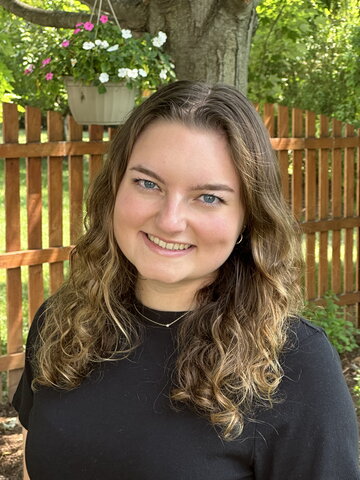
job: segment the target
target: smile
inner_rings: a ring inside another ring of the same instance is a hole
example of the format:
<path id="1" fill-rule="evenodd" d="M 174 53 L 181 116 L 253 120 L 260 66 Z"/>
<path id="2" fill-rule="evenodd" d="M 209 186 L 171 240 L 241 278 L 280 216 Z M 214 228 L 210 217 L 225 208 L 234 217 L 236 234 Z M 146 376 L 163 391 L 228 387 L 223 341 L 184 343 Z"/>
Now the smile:
<path id="1" fill-rule="evenodd" d="M 154 236 L 149 234 L 145 234 L 150 241 L 164 249 L 169 250 L 185 250 L 191 247 L 192 246 L 191 244 L 175 243 L 171 243 L 165 242 L 157 237 Z"/>

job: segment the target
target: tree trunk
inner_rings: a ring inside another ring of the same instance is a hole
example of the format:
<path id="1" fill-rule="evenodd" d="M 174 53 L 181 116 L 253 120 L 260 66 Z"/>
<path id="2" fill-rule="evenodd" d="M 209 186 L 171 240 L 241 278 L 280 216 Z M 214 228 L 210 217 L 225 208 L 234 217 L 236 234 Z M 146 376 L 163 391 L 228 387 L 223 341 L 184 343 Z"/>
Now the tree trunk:
<path id="1" fill-rule="evenodd" d="M 256 14 L 256 2 L 227 1 L 189 0 L 179 0 L 175 2 L 160 0 L 152 0 L 149 9 L 149 28 L 152 33 L 162 29 L 169 35 L 167 49 L 174 59 L 177 77 L 181 79 L 199 80 L 214 83 L 219 82 L 233 85 L 246 94 L 248 63 L 251 41 L 255 26 Z"/>
<path id="2" fill-rule="evenodd" d="M 235 86 L 246 94 L 248 63 L 251 41 L 256 24 L 256 6 L 261 0 L 111 0 L 114 11 L 122 27 L 140 32 L 148 31 L 155 35 L 160 29 L 168 34 L 168 40 L 164 47 L 174 60 L 177 78 L 217 83 L 227 83 Z M 49 11 L 30 7 L 20 0 L 0 0 L 0 5 L 15 14 L 29 21 L 43 25 L 70 28 L 73 20 L 83 21 L 89 17 L 83 13 L 76 14 L 67 12 Z M 93 6 L 96 0 L 87 0 L 82 2 Z M 109 10 L 107 0 L 103 2 L 103 9 Z"/>

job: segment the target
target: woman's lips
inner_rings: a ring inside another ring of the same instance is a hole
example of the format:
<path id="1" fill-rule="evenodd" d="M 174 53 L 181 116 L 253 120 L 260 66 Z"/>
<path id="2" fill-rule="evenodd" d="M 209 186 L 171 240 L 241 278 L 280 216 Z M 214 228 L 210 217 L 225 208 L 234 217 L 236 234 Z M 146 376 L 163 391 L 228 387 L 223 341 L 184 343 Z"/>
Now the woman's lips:
<path id="1" fill-rule="evenodd" d="M 160 240 L 161 245 L 159 245 L 150 239 L 148 234 L 141 232 L 143 238 L 146 245 L 153 251 L 159 254 L 166 256 L 182 256 L 187 254 L 194 250 L 195 246 L 190 244 L 186 244 L 178 242 L 167 242 L 163 240 L 158 237 L 150 235 L 152 238 Z M 173 246 L 186 246 L 186 248 L 173 248 Z M 166 248 L 167 243 L 171 248 Z"/>

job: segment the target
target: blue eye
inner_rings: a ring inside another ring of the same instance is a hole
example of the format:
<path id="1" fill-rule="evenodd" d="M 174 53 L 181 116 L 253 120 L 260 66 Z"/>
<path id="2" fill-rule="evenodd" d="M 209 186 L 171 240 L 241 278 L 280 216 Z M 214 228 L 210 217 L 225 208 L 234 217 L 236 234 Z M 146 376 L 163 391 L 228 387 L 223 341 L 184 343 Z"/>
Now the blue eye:
<path id="1" fill-rule="evenodd" d="M 214 195 L 208 194 L 203 194 L 201 197 L 203 198 L 203 202 L 207 204 L 212 205 L 217 203 L 221 201 L 222 200 L 218 197 Z"/>
<path id="2" fill-rule="evenodd" d="M 148 180 L 144 180 L 142 181 L 144 188 L 148 189 L 152 189 L 156 188 L 157 184 L 153 182 Z"/>
<path id="3" fill-rule="evenodd" d="M 154 190 L 159 189 L 158 185 L 154 182 L 149 180 L 137 178 L 132 180 L 134 181 L 133 182 L 142 188 L 146 190 Z"/>

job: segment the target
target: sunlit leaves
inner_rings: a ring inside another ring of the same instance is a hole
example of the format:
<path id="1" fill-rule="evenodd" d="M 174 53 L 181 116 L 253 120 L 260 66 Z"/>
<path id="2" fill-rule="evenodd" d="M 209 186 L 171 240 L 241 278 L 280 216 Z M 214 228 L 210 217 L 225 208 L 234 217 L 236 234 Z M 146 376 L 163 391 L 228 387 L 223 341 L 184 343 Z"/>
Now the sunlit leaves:
<path id="1" fill-rule="evenodd" d="M 249 96 L 256 101 L 279 102 L 290 106 L 294 106 L 334 116 L 342 120 L 360 125 L 360 69 L 359 65 L 360 49 L 360 21 L 358 0 L 335 1 L 295 0 L 264 0 L 258 7 L 259 25 L 253 41 L 249 75 Z"/>

